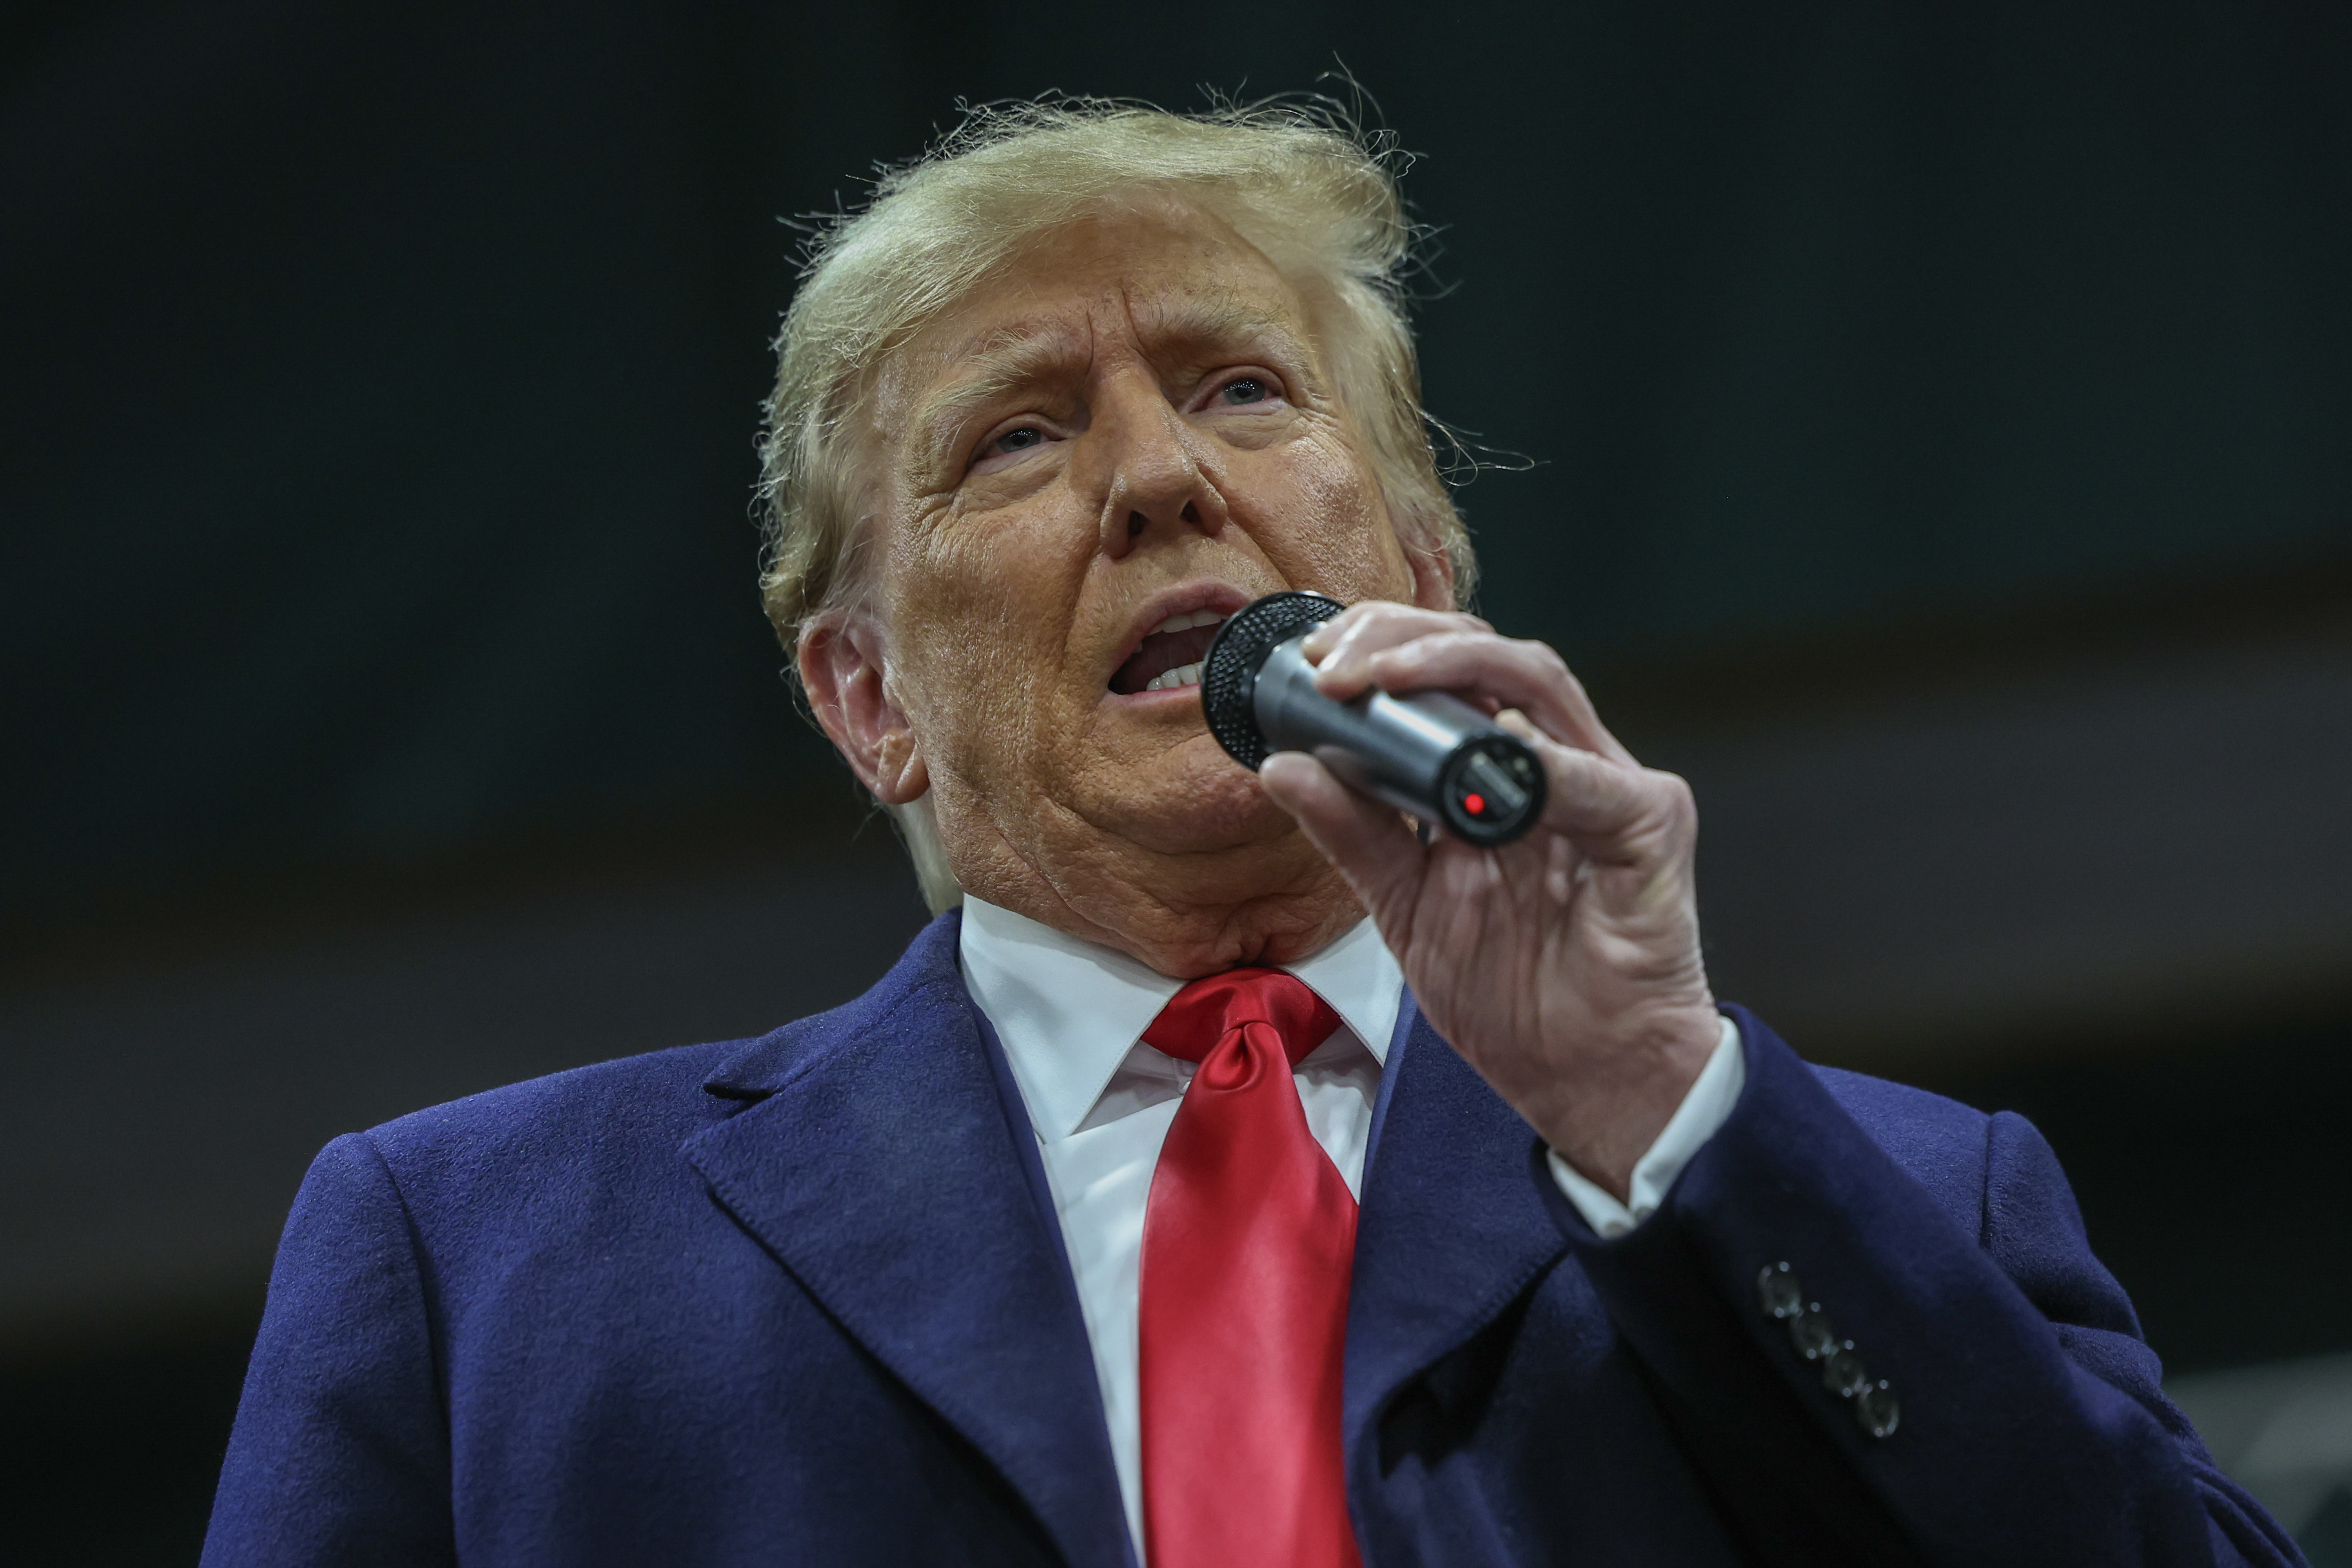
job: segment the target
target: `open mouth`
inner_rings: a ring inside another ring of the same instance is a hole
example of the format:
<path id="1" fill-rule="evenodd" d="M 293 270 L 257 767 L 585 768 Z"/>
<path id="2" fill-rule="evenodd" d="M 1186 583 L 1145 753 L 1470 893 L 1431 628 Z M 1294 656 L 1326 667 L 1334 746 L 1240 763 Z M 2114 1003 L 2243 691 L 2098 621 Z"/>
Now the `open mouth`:
<path id="1" fill-rule="evenodd" d="M 1229 617 L 1231 611 L 1203 609 L 1169 616 L 1143 637 L 1134 653 L 1115 672 L 1109 683 L 1111 690 L 1122 695 L 1199 686 L 1202 661 L 1218 628 Z"/>

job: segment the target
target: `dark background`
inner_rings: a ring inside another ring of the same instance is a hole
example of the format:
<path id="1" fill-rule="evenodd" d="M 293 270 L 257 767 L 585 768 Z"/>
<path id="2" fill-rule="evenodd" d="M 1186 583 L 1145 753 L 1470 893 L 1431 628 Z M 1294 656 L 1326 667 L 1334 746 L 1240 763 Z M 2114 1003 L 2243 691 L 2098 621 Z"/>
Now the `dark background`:
<path id="1" fill-rule="evenodd" d="M 1334 91 L 1419 155 L 1406 189 L 1433 234 L 1418 305 L 1429 407 L 1506 461 L 1464 489 L 1496 624 L 1561 647 L 1637 752 L 1693 778 L 1708 831 L 1701 879 L 1719 988 L 1762 1007 L 1803 1050 L 2035 1115 L 2071 1168 L 2092 1229 L 2176 1370 L 2352 1348 L 2345 1222 L 2352 967 L 2352 13 L 2326 5 L 1266 6 L 347 5 L 23 4 L 0 18 L 0 1533 L 16 1562 L 191 1562 L 279 1219 L 310 1153 L 333 1133 L 509 1079 L 690 1038 L 754 1032 L 862 989 L 922 918 L 910 877 L 791 701 L 753 592 L 752 447 L 773 326 L 793 287 L 792 216 L 856 203 L 875 163 L 913 155 L 970 100 L 1064 89 L 1202 107 L 1205 92 Z"/>

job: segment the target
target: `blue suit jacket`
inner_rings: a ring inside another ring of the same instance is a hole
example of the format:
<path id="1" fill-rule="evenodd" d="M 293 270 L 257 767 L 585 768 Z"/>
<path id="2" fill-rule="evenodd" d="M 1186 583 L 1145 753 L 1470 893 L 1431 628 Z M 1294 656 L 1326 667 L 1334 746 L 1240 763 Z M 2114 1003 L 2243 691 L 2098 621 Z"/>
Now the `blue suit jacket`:
<path id="1" fill-rule="evenodd" d="M 423 1111 L 328 1146 L 297 1199 L 276 1268 L 204 1560 L 218 1568 L 303 1564 L 1132 1563 L 1089 1349 L 1024 1110 L 959 977 L 954 916 L 934 922 L 866 996 L 754 1041 L 688 1047 L 587 1068 Z M 2124 1293 L 2088 1251 L 2072 1197 L 2047 1146 L 2028 1123 L 1864 1077 L 1808 1068 L 1750 1016 L 1739 1011 L 1749 1075 L 1740 1104 L 1647 1225 L 1612 1243 L 1589 1232 L 1544 1173 L 1530 1129 L 1417 1019 L 1388 1061 L 1364 1184 L 1346 1353 L 1345 1447 L 1357 1531 L 1370 1563 L 2277 1563 L 2299 1560 L 2278 1529 L 2222 1476 L 2169 1404 Z M 1755 1304 L 1759 1267 L 1784 1260 L 1902 1402 L 1900 1429 L 1874 1441 Z"/>

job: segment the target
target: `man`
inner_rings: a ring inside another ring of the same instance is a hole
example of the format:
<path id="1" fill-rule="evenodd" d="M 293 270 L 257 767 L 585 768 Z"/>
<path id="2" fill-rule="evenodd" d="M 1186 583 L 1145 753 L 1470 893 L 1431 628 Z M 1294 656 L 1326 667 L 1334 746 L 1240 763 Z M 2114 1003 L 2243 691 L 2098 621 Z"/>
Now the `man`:
<path id="1" fill-rule="evenodd" d="M 907 836 L 940 916 L 866 998 L 763 1037 L 601 1065 L 423 1112 L 329 1146 L 289 1221 L 207 1546 L 208 1563 L 2288 1563 L 2295 1552 L 2168 1406 L 2126 1300 L 2092 1256 L 2051 1152 L 2026 1123 L 1801 1062 L 1752 1015 L 1714 1003 L 1699 960 L 1689 791 L 1626 754 L 1555 655 L 1459 613 L 1472 559 L 1431 461 L 1393 286 L 1408 238 L 1387 173 L 1349 139 L 1300 117 L 1055 108 L 985 117 L 827 238 L 785 323 L 767 455 L 775 530 L 766 595 L 821 725 Z M 1296 753 L 1243 771 L 1206 734 L 1196 668 L 1217 623 L 1254 597 L 1309 587 L 1353 605 L 1308 644 L 1328 695 L 1444 687 L 1483 701 L 1539 753 L 1551 801 L 1534 834 L 1496 852 L 1433 841 Z"/>

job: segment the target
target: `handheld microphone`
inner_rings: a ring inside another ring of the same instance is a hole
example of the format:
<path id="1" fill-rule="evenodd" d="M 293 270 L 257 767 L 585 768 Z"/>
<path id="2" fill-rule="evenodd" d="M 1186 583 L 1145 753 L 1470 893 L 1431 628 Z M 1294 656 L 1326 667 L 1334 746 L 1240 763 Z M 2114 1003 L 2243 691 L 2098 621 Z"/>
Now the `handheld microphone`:
<path id="1" fill-rule="evenodd" d="M 1346 606 L 1323 595 L 1292 591 L 1261 597 L 1234 615 L 1221 626 L 1203 660 L 1200 689 L 1208 728 L 1230 756 L 1255 772 L 1274 751 L 1293 750 L 1312 753 L 1347 784 L 1483 847 L 1507 844 L 1523 836 L 1541 816 L 1546 799 L 1545 773 L 1532 750 L 1478 710 L 1449 693 L 1435 690 L 1393 695 L 1374 689 L 1344 703 L 1321 695 L 1299 644 L 1317 627 Z"/>

